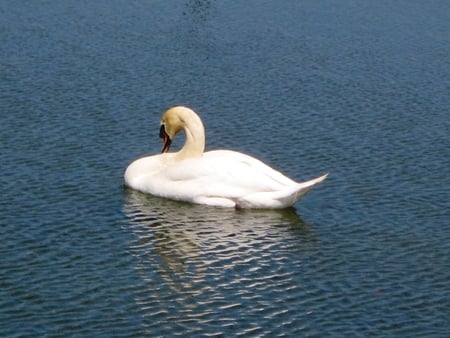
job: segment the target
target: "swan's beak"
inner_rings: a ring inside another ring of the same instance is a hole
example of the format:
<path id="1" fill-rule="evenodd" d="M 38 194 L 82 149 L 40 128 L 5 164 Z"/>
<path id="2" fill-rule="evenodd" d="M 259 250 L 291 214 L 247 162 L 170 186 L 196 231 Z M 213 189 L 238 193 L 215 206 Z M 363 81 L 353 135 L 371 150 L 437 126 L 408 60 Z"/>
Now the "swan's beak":
<path id="1" fill-rule="evenodd" d="M 168 152 L 169 149 L 172 141 L 170 137 L 165 130 L 165 126 L 163 125 L 161 125 L 160 130 L 160 135 L 159 135 L 163 140 L 163 146 L 162 153 L 164 153 Z"/>

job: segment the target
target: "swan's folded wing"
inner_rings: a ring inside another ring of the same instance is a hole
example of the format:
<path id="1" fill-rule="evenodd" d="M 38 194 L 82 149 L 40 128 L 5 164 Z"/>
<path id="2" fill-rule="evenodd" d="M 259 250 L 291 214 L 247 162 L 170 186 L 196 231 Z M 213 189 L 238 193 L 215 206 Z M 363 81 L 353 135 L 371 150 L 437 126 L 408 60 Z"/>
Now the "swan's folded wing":
<path id="1" fill-rule="evenodd" d="M 256 159 L 241 153 L 223 150 L 208 152 L 199 158 L 187 159 L 167 166 L 158 173 L 146 179 L 140 190 L 157 196 L 203 204 L 229 207 L 234 205 L 246 208 L 282 208 L 293 205 L 298 199 L 323 180 L 326 176 L 302 183 L 298 183 L 292 180 Z"/>

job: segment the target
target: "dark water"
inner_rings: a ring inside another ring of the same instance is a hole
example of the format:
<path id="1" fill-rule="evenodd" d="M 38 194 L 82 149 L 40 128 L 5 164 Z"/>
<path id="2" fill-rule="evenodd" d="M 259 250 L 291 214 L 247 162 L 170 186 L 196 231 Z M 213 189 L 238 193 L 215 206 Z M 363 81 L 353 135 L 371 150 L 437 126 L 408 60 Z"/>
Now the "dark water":
<path id="1" fill-rule="evenodd" d="M 448 1 L 227 1 L 0 1 L 0 194 L 0 336 L 188 336 L 448 336 L 450 312 L 450 142 L 449 138 L 450 48 L 450 5 Z M 189 105 L 200 113 L 207 127 L 207 147 L 236 149 L 259 157 L 299 181 L 330 172 L 328 180 L 290 210 L 278 212 L 225 210 L 177 203 L 150 197 L 123 189 L 123 171 L 130 162 L 143 154 L 160 152 L 159 117 L 167 107 L 177 104 Z"/>

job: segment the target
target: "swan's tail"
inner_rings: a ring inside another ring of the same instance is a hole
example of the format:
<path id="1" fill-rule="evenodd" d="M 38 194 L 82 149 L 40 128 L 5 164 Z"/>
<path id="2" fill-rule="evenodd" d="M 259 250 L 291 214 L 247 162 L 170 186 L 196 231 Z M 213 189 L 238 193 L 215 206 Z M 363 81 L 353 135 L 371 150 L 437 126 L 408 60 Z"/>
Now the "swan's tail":
<path id="1" fill-rule="evenodd" d="M 301 198 L 307 194 L 310 190 L 327 178 L 328 174 L 327 174 L 311 180 L 299 183 L 286 189 L 275 192 L 262 192 L 256 193 L 243 197 L 236 201 L 236 206 L 242 208 L 252 207 L 255 208 L 264 208 L 279 209 L 291 207 Z"/>
<path id="2" fill-rule="evenodd" d="M 302 197 L 307 194 L 310 190 L 323 181 L 327 178 L 328 174 L 328 173 L 324 175 L 314 179 L 303 182 L 298 184 L 295 201 L 294 203 L 296 202 Z"/>
<path id="3" fill-rule="evenodd" d="M 324 175 L 314 179 L 299 183 L 296 186 L 283 191 L 277 199 L 280 205 L 280 208 L 284 208 L 293 206 L 296 202 L 306 195 L 309 191 L 326 179 L 328 175 L 328 173 Z"/>

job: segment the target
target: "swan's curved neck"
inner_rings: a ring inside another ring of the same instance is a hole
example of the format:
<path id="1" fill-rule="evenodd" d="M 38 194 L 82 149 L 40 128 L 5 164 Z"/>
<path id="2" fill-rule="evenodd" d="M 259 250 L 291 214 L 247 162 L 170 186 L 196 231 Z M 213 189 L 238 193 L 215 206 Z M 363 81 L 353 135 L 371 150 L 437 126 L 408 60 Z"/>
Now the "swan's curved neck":
<path id="1" fill-rule="evenodd" d="M 198 157 L 202 156 L 205 146 L 205 132 L 204 127 L 200 119 L 197 115 L 192 115 L 185 119 L 183 128 L 185 132 L 186 138 L 185 144 L 182 148 L 176 155 L 176 160 L 183 160 L 189 158 Z"/>

